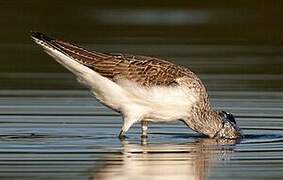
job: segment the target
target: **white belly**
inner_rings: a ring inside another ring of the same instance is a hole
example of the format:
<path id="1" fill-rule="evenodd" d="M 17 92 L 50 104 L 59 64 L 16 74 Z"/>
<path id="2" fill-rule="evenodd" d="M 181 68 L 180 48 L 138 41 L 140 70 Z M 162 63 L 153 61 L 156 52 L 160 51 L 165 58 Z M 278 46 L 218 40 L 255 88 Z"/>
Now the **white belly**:
<path id="1" fill-rule="evenodd" d="M 170 87 L 156 86 L 158 87 L 146 88 L 142 87 L 132 82 L 126 81 L 116 83 L 123 89 L 123 94 L 118 95 L 121 97 L 119 103 L 117 100 L 116 102 L 121 109 L 123 113 L 137 114 L 145 119 L 149 121 L 171 121 L 175 120 L 182 119 L 187 116 L 190 111 L 192 107 L 196 102 L 198 98 L 194 92 L 189 92 L 181 87 L 180 86 Z M 111 106 L 111 99 L 118 100 L 116 98 L 106 97 L 108 100 L 104 103 Z"/>

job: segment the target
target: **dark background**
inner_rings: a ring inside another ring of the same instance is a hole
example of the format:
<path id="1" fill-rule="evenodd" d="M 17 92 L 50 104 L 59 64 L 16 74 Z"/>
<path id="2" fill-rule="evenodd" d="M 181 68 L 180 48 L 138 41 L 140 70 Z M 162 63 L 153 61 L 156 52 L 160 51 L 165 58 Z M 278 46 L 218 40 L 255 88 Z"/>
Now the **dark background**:
<path id="1" fill-rule="evenodd" d="M 0 8 L 0 89 L 83 89 L 81 85 L 76 82 L 73 76 L 49 57 L 43 53 L 41 49 L 30 40 L 30 30 L 42 31 L 54 37 L 75 43 L 90 49 L 105 52 L 121 52 L 161 57 L 186 66 L 201 76 L 203 80 L 209 84 L 212 90 L 228 90 L 236 88 L 240 90 L 267 90 L 282 91 L 283 55 L 283 1 L 258 0 L 216 1 L 201 0 L 179 1 L 166 1 L 162 0 L 148 1 L 134 1 L 126 0 L 114 1 L 106 0 L 100 1 L 96 0 L 64 1 L 47 0 L 42 1 L 30 0 L 12 1 L 0 1 Z"/>

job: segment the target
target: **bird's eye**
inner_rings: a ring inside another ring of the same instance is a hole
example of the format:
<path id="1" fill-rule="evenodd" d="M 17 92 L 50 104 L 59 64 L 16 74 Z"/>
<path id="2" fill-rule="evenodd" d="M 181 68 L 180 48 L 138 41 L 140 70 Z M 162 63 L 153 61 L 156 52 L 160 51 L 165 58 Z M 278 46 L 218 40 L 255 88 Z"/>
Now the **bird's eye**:
<path id="1" fill-rule="evenodd" d="M 220 114 L 223 118 L 227 119 L 232 122 L 236 124 L 236 123 L 235 119 L 233 115 L 224 111 L 221 111 Z"/>
<path id="2" fill-rule="evenodd" d="M 230 121 L 236 124 L 236 123 L 235 119 L 233 115 L 229 113 L 226 113 L 226 118 Z"/>

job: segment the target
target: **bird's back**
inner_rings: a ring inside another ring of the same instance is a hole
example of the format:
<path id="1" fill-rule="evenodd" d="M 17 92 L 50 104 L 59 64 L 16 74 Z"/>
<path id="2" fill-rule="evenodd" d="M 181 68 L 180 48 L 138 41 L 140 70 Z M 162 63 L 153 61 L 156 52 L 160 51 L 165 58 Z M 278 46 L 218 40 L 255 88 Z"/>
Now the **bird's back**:
<path id="1" fill-rule="evenodd" d="M 52 55 L 57 61 L 70 69 L 74 68 L 73 72 L 78 75 L 83 82 L 88 85 L 99 100 L 113 109 L 120 111 L 132 111 L 136 113 L 144 114 L 148 118 L 154 118 L 168 120 L 178 119 L 189 111 L 192 106 L 202 97 L 206 97 L 206 91 L 200 79 L 192 72 L 188 69 L 183 67 L 158 58 L 143 56 L 137 56 L 125 54 L 119 54 L 101 53 L 87 50 L 69 43 L 51 38 L 41 33 L 36 32 L 31 35 L 40 45 L 44 47 L 48 54 Z M 73 64 L 70 64 L 71 60 Z"/>
<path id="2" fill-rule="evenodd" d="M 183 77 L 189 77 L 193 81 L 200 81 L 198 77 L 194 73 L 188 69 L 183 67 L 161 59 L 145 56 L 137 56 L 128 54 L 124 54 L 102 53 L 94 51 L 90 51 L 67 42 L 62 41 L 51 38 L 41 33 L 35 33 L 34 36 L 44 41 L 50 46 L 55 49 L 61 52 L 82 64 L 97 72 L 103 76 L 108 78 L 113 81 L 116 81 L 120 79 L 125 79 L 133 81 L 141 85 L 149 87 L 150 86 L 168 86 L 176 84 L 176 79 Z"/>

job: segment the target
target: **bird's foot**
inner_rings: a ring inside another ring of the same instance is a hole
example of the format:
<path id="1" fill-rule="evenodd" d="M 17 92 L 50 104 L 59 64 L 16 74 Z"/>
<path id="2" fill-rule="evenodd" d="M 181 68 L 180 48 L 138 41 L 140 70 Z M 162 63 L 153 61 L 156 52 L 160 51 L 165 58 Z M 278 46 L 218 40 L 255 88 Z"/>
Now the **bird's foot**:
<path id="1" fill-rule="evenodd" d="M 120 135 L 117 137 L 121 140 L 124 140 L 128 137 L 124 135 Z"/>
<path id="2" fill-rule="evenodd" d="M 149 137 L 147 135 L 143 134 L 141 136 L 142 139 L 147 139 Z"/>
<path id="3" fill-rule="evenodd" d="M 125 140 L 127 138 L 124 132 L 122 130 L 119 134 L 118 138 L 121 140 Z"/>

